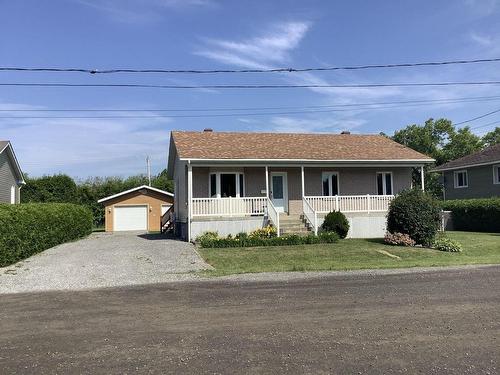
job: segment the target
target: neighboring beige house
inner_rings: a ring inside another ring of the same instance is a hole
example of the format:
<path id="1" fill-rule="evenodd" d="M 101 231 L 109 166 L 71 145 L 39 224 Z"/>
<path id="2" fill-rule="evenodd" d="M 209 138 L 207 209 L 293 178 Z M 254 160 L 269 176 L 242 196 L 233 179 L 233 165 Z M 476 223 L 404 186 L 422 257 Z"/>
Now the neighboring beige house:
<path id="1" fill-rule="evenodd" d="M 8 203 L 13 204 L 20 203 L 20 189 L 25 183 L 23 175 L 20 167 L 11 144 L 9 141 L 0 141 L 0 203 Z"/>
<path id="2" fill-rule="evenodd" d="M 139 231 L 148 232 L 161 231 L 169 224 L 168 219 L 173 207 L 173 194 L 168 192 L 145 185 L 143 185 L 132 189 L 101 199 L 97 202 L 105 204 L 105 229 L 107 232 L 130 231 Z"/>
<path id="3" fill-rule="evenodd" d="M 202 132 L 189 132 L 175 131 L 171 133 L 168 167 L 168 171 L 175 184 L 174 198 L 176 231 L 183 239 L 192 240 L 205 231 L 217 231 L 222 235 L 247 232 L 271 223 L 277 227 L 279 233 L 310 230 L 317 232 L 326 213 L 335 210 L 344 211 L 351 224 L 350 237 L 381 237 L 385 231 L 385 217 L 388 206 L 394 195 L 404 189 L 410 188 L 412 183 L 412 168 L 419 167 L 423 174 L 423 166 L 435 161 L 430 158 L 380 135 L 258 133 L 215 132 L 208 129 Z"/>

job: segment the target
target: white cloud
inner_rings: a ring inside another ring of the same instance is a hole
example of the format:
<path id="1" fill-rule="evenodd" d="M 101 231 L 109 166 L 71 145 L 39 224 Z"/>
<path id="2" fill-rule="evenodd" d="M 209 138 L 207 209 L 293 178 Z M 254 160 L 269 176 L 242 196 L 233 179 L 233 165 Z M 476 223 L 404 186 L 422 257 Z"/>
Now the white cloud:
<path id="1" fill-rule="evenodd" d="M 212 6 L 216 3 L 212 0 L 73 0 L 83 5 L 97 10 L 111 17 L 115 20 L 125 22 L 143 22 L 158 19 L 161 11 L 168 9 L 173 9 L 180 10 L 185 9 Z"/>
<path id="2" fill-rule="evenodd" d="M 278 23 L 274 25 L 264 34 L 241 41 L 237 41 L 217 39 L 205 39 L 206 46 L 194 53 L 220 62 L 226 64 L 249 68 L 259 68 L 264 69 L 268 67 L 273 63 L 281 63 L 290 59 L 290 52 L 297 47 L 307 32 L 310 26 L 309 22 L 296 22 Z"/>
<path id="3" fill-rule="evenodd" d="M 469 36 L 472 41 L 476 43 L 482 47 L 487 47 L 491 46 L 494 42 L 493 38 L 490 36 L 485 35 L 474 32 L 471 32 Z"/>

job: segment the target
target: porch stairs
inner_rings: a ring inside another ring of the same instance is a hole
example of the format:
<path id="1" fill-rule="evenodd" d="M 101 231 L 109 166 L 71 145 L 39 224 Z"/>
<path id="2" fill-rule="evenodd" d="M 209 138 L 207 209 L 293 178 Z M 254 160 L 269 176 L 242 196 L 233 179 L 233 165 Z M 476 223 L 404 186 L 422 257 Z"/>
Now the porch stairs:
<path id="1" fill-rule="evenodd" d="M 280 214 L 279 222 L 280 226 L 280 235 L 289 234 L 294 234 L 305 235 L 310 233 L 311 229 L 306 222 L 303 217 L 303 215 L 296 215 Z"/>

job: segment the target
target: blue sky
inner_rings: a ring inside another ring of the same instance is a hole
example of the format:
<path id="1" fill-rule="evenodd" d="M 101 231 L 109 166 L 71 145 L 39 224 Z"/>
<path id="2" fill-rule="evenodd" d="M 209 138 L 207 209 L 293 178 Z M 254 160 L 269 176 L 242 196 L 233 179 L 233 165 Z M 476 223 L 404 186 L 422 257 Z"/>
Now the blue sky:
<path id="1" fill-rule="evenodd" d="M 210 0 L 28 0 L 17 1 L 0 0 L 0 66 L 115 68 L 223 69 L 333 66 L 500 57 L 500 5 L 497 0 L 417 1 L 232 1 Z M 390 133 L 411 123 L 422 123 L 427 119 L 445 117 L 457 122 L 500 108 L 500 100 L 471 103 L 453 103 L 412 106 L 350 108 L 344 111 L 256 116 L 244 115 L 206 118 L 81 119 L 0 119 L 0 139 L 11 139 L 23 169 L 32 176 L 62 172 L 77 177 L 116 175 L 125 176 L 145 172 L 145 155 L 151 155 L 154 173 L 165 167 L 170 130 L 201 130 L 209 126 L 217 131 L 337 132 L 347 130 L 358 133 Z M 53 115 L 87 116 L 93 113 L 40 113 L 8 112 L 14 109 L 144 109 L 143 115 L 160 114 L 150 109 L 183 109 L 323 106 L 328 105 L 500 95 L 499 86 L 471 87 L 446 87 L 351 89 L 205 90 L 163 90 L 157 89 L 0 87 L 0 116 Z M 364 83 L 499 80 L 499 63 L 459 66 L 304 73 L 212 75 L 182 75 L 138 74 L 100 75 L 0 72 L 0 82 L 142 83 L 165 84 L 258 84 Z M 500 119 L 498 114 L 469 124 L 476 127 Z M 477 129 L 478 135 L 490 130 L 492 126 Z M 119 116 L 139 113 L 113 112 Z"/>

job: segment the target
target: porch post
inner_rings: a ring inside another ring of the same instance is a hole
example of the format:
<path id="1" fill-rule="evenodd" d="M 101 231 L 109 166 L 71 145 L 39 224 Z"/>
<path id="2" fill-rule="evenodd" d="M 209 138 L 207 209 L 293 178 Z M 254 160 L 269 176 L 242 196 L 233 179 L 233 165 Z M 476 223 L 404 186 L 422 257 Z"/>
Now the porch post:
<path id="1" fill-rule="evenodd" d="M 192 209 L 192 166 L 188 160 L 188 174 L 187 179 L 188 195 L 187 200 L 188 198 L 188 242 L 191 242 L 192 237 L 191 234 Z"/>
<path id="2" fill-rule="evenodd" d="M 422 191 L 425 191 L 425 187 L 424 174 L 424 166 L 422 166 L 420 167 L 421 177 L 421 187 Z"/>
<path id="3" fill-rule="evenodd" d="M 269 200 L 269 181 L 268 170 L 268 166 L 265 166 L 265 175 L 266 191 L 266 196 Z"/>
<path id="4" fill-rule="evenodd" d="M 301 166 L 301 186 L 302 198 L 304 198 L 305 194 L 305 190 L 304 185 L 305 187 L 304 180 L 304 166 Z"/>

